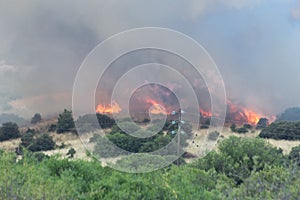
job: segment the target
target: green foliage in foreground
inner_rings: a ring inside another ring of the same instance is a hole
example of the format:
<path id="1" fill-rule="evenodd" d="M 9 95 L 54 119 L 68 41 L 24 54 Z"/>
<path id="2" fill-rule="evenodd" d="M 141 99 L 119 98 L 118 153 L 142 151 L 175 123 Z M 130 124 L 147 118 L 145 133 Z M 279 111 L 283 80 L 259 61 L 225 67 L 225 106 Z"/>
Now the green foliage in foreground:
<path id="1" fill-rule="evenodd" d="M 223 140 L 220 144 L 219 142 L 218 151 L 212 151 L 207 155 L 203 158 L 198 160 L 194 165 L 198 168 L 206 170 L 213 169 L 220 173 L 224 174 L 235 181 L 238 184 L 240 184 L 254 172 L 261 171 L 267 166 L 282 166 L 284 163 L 284 157 L 281 150 L 271 146 L 261 139 L 245 139 L 238 137 L 231 136 L 229 139 Z"/>
<path id="2" fill-rule="evenodd" d="M 37 156 L 27 152 L 20 161 L 16 161 L 16 155 L 12 153 L 6 153 L 0 150 L 0 199 L 92 199 L 150 199 L 265 199 L 299 199 L 300 193 L 300 171 L 298 166 L 287 157 L 283 156 L 281 152 L 265 143 L 260 139 L 242 139 L 231 137 L 220 142 L 218 150 L 211 153 L 194 163 L 179 166 L 173 165 L 160 170 L 149 173 L 134 174 L 121 172 L 106 167 L 102 167 L 99 162 L 94 160 L 90 161 L 63 159 L 56 156 L 49 157 Z M 131 158 L 127 157 L 117 163 L 127 168 L 132 166 Z M 241 181 L 238 183 L 236 177 Z"/>

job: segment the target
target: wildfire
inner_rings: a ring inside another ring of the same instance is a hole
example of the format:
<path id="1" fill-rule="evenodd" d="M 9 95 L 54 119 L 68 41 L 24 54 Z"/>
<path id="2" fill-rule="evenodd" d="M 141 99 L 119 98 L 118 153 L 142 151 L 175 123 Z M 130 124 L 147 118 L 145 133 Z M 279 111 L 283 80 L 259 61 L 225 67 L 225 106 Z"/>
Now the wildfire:
<path id="1" fill-rule="evenodd" d="M 151 106 L 149 112 L 153 114 L 162 114 L 166 115 L 168 114 L 166 110 L 160 105 L 163 105 L 159 103 L 153 99 L 146 99 L 146 103 L 150 104 Z"/>
<path id="2" fill-rule="evenodd" d="M 201 116 L 206 117 L 211 117 L 212 115 L 210 111 L 207 111 L 201 108 L 200 107 L 199 113 L 200 111 Z"/>
<path id="3" fill-rule="evenodd" d="M 112 102 L 112 104 L 105 105 L 101 104 L 98 104 L 96 110 L 97 113 L 106 114 L 118 113 L 122 110 L 119 105 L 115 102 Z"/>
<path id="4" fill-rule="evenodd" d="M 228 101 L 228 105 L 227 118 L 229 118 L 228 122 L 229 121 L 231 120 L 237 123 L 242 123 L 257 124 L 257 123 L 262 116 L 256 112 L 242 106 L 236 105 Z"/>

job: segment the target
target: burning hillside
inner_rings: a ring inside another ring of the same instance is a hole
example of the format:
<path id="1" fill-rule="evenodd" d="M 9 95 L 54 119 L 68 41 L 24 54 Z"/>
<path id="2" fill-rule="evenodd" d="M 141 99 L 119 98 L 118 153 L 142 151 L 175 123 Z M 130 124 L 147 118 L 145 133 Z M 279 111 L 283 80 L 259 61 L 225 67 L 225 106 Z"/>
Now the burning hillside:
<path id="1" fill-rule="evenodd" d="M 108 104 L 106 105 L 102 104 L 98 104 L 96 108 L 96 112 L 98 113 L 105 114 L 109 114 L 118 113 L 122 110 L 117 102 L 112 102 L 112 104 Z"/>
<path id="2" fill-rule="evenodd" d="M 147 118 L 149 113 L 156 115 L 162 114 L 163 115 L 170 115 L 173 110 L 179 110 L 179 105 L 169 105 L 161 100 L 153 99 L 149 97 L 144 97 L 146 98 L 135 100 L 130 104 L 130 112 L 132 117 L 136 119 L 142 119 Z M 228 100 L 227 105 L 227 112 L 225 122 L 229 124 L 231 123 L 242 124 L 248 123 L 249 124 L 257 124 L 260 118 L 265 117 L 265 116 L 248 108 L 235 104 Z M 122 112 L 121 108 L 117 102 L 113 102 L 112 104 L 108 104 L 106 105 L 102 104 L 98 104 L 96 108 L 96 112 L 103 114 L 110 114 Z M 210 118 L 212 115 L 208 109 L 204 109 L 200 108 L 199 112 L 202 118 Z"/>
<path id="3" fill-rule="evenodd" d="M 125 107 L 120 101 L 119 104 L 115 101 L 110 104 L 98 104 L 96 107 L 96 112 L 104 114 L 124 113 L 120 111 L 126 111 L 126 109 L 129 109 L 130 117 L 138 121 L 142 121 L 145 119 L 150 119 L 149 114 L 158 115 L 170 115 L 174 111 L 179 110 L 180 106 L 179 101 L 174 93 L 167 88 L 160 86 L 161 85 L 150 84 L 137 89 L 131 96 L 129 102 L 129 107 Z M 230 124 L 234 123 L 237 124 L 249 124 L 256 125 L 260 118 L 267 117 L 271 121 L 274 119 L 259 112 L 254 109 L 246 107 L 239 103 L 229 100 L 227 100 L 227 109 L 225 123 Z M 199 113 L 201 117 L 205 121 L 212 117 L 211 108 L 211 103 L 206 98 L 202 98 L 199 100 Z M 188 114 L 195 114 L 195 110 L 187 108 L 184 109 Z M 216 109 L 215 114 L 215 118 L 221 117 Z M 187 98 L 180 101 L 190 102 Z"/>

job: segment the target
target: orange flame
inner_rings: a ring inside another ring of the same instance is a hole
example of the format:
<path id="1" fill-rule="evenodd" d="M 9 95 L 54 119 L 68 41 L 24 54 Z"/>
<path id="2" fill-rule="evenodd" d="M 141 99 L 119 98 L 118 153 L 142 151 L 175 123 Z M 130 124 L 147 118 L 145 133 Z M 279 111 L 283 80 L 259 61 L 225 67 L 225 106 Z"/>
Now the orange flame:
<path id="1" fill-rule="evenodd" d="M 201 116 L 206 117 L 211 117 L 212 115 L 210 111 L 207 111 L 201 108 L 200 107 L 199 113 L 200 111 Z"/>
<path id="2" fill-rule="evenodd" d="M 259 119 L 262 117 L 253 111 L 248 109 L 244 109 L 244 111 L 243 111 L 247 118 L 248 122 L 248 123 L 253 124 L 257 124 L 259 120 Z"/>
<path id="3" fill-rule="evenodd" d="M 115 102 L 112 102 L 112 104 L 108 104 L 107 106 L 102 104 L 98 104 L 96 110 L 97 113 L 106 114 L 118 113 L 122 110 L 119 105 Z"/>
<path id="4" fill-rule="evenodd" d="M 153 114 L 162 114 L 166 115 L 168 114 L 166 110 L 163 108 L 161 103 L 159 103 L 156 101 L 152 99 L 146 99 L 146 102 L 151 105 L 149 112 Z"/>
<path id="5" fill-rule="evenodd" d="M 230 116 L 233 116 L 233 120 L 234 120 L 238 123 L 243 123 L 243 122 L 251 124 L 257 124 L 259 120 L 259 119 L 263 116 L 252 110 L 239 105 L 236 105 L 232 103 L 228 100 L 228 112 Z"/>

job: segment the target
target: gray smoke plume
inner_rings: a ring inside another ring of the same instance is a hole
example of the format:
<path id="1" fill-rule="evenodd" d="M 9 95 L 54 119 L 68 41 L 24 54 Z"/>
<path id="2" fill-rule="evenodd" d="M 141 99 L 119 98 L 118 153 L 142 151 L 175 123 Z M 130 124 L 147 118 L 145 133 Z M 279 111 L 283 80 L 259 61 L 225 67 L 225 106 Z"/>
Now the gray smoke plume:
<path id="1" fill-rule="evenodd" d="M 104 1 L 69 1 L 65 0 L 43 1 L 32 0 L 28 1 L 6 0 L 0 0 L 0 113 L 15 113 L 27 117 L 32 116 L 36 112 L 47 114 L 60 111 L 65 107 L 70 107 L 72 87 L 76 73 L 82 61 L 97 44 L 113 34 L 132 28 L 148 26 L 158 26 L 178 30 L 194 38 L 206 48 L 220 69 L 224 80 L 228 97 L 235 100 L 241 104 L 269 116 L 277 114 L 287 107 L 300 106 L 300 37 L 300 2 L 295 0 L 282 1 L 278 0 L 257 0 L 253 1 L 243 0 L 200 1 L 196 0 L 189 1 L 171 0 L 162 1 L 158 0 L 150 1 L 130 0 L 120 1 L 116 0 Z"/>

